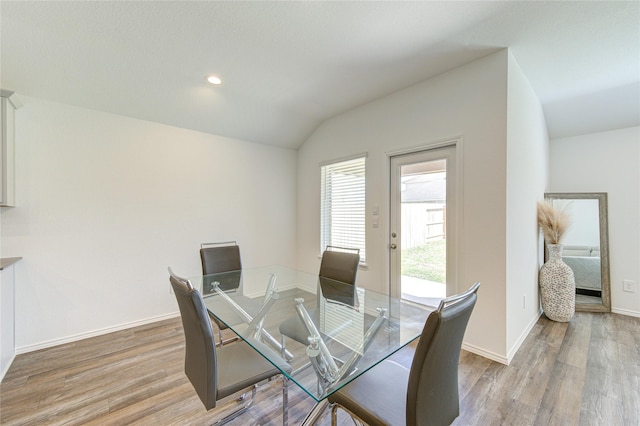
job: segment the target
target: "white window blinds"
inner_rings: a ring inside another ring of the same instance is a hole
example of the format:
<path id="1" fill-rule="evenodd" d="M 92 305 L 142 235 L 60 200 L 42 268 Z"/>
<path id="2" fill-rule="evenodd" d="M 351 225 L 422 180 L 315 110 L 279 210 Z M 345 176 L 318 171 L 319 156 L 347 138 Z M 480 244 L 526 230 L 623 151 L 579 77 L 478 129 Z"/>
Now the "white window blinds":
<path id="1" fill-rule="evenodd" d="M 321 166 L 321 252 L 329 245 L 347 248 L 360 248 L 360 260 L 363 264 L 366 260 L 365 243 L 365 156 L 353 159 Z"/>

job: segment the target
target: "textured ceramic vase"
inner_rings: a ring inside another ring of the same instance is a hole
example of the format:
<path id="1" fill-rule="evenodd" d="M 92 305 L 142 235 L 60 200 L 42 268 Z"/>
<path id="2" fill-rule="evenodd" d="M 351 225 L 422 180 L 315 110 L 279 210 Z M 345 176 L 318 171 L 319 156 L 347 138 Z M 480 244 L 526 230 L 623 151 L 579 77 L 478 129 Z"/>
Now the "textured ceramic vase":
<path id="1" fill-rule="evenodd" d="M 541 297 L 542 308 L 545 314 L 549 319 L 560 322 L 567 322 L 574 316 L 575 310 L 575 282 L 573 270 L 562 261 L 562 246 L 550 244 L 547 245 L 549 257 L 546 263 L 542 265 L 539 275 L 539 282 Z"/>

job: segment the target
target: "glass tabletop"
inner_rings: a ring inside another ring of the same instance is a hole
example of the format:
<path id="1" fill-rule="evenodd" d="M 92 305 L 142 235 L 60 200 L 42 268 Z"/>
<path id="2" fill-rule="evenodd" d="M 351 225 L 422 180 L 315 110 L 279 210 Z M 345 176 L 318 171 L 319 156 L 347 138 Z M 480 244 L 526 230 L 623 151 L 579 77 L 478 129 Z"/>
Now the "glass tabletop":
<path id="1" fill-rule="evenodd" d="M 192 285 L 200 290 L 209 311 L 277 367 L 284 357 L 293 370 L 281 372 L 318 402 L 323 399 L 414 340 L 419 337 L 427 317 L 434 308 L 418 305 L 359 287 L 280 266 L 270 266 L 189 278 Z"/>

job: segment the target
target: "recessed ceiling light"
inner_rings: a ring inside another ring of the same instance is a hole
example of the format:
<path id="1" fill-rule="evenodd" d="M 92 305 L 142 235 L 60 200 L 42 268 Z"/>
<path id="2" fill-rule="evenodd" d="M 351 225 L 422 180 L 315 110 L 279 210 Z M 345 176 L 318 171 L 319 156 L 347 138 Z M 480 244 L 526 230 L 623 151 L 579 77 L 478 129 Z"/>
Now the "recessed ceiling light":
<path id="1" fill-rule="evenodd" d="M 218 77 L 214 75 L 208 75 L 206 78 L 206 80 L 210 83 L 214 85 L 220 85 L 222 82 L 222 80 Z"/>

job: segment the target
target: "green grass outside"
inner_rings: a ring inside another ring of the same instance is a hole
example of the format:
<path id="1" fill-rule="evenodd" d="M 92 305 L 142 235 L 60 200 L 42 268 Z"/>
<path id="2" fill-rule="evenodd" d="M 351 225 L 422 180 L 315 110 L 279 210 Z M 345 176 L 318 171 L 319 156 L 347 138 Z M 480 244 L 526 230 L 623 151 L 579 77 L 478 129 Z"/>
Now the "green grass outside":
<path id="1" fill-rule="evenodd" d="M 402 274 L 406 276 L 438 282 L 441 283 L 446 283 L 446 240 L 440 240 L 431 242 L 427 244 L 402 251 Z"/>

